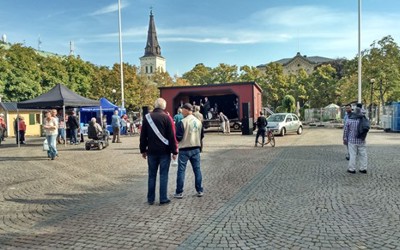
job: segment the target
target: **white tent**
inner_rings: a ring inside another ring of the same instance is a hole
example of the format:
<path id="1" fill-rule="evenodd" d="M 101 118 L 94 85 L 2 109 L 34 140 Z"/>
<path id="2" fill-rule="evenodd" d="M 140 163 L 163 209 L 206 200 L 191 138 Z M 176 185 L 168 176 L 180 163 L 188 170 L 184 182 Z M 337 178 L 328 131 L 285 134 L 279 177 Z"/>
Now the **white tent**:
<path id="1" fill-rule="evenodd" d="M 332 103 L 330 104 L 329 105 L 325 107 L 325 109 L 332 108 L 337 109 L 341 107 L 333 103 Z"/>

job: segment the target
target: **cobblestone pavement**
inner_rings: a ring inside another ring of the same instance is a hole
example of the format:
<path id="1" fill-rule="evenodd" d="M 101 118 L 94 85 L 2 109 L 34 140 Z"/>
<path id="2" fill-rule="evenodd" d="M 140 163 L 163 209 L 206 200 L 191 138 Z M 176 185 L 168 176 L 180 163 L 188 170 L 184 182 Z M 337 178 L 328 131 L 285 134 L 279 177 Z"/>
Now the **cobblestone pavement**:
<path id="1" fill-rule="evenodd" d="M 47 159 L 40 145 L 43 139 L 28 138 L 28 143 L 19 149 L 14 146 L 11 138 L 0 146 L 0 249 L 91 249 L 95 248 L 110 249 L 330 249 L 400 249 L 400 157 L 400 134 L 371 131 L 368 136 L 368 149 L 369 163 L 368 174 L 350 174 L 346 172 L 345 148 L 341 143 L 341 129 L 305 129 L 301 136 L 291 135 L 276 138 L 276 147 L 254 148 L 254 136 L 243 136 L 239 134 L 224 135 L 213 133 L 206 133 L 205 149 L 202 155 L 202 165 L 205 196 L 196 198 L 192 170 L 188 168 L 183 200 L 173 199 L 177 169 L 171 166 L 169 188 L 172 201 L 169 205 L 151 205 L 146 204 L 147 178 L 147 165 L 139 153 L 138 136 L 122 138 L 122 144 L 112 144 L 104 150 L 85 151 L 82 145 L 58 146 L 61 155 L 52 162 Z"/>

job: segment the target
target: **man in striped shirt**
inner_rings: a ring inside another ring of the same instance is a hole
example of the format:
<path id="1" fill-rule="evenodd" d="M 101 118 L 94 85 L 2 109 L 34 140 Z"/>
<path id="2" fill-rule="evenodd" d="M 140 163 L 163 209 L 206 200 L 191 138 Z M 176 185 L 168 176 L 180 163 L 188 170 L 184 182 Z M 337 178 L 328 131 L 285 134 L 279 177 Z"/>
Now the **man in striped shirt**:
<path id="1" fill-rule="evenodd" d="M 362 104 L 358 104 L 353 114 L 349 116 L 345 123 L 343 137 L 343 144 L 348 146 L 350 157 L 348 168 L 347 172 L 354 174 L 356 173 L 356 166 L 358 161 L 360 166 L 359 172 L 366 174 L 367 172 L 367 163 L 368 163 L 366 147 L 366 143 L 365 139 L 358 138 L 358 127 L 360 119 L 364 115 L 362 111 Z"/>

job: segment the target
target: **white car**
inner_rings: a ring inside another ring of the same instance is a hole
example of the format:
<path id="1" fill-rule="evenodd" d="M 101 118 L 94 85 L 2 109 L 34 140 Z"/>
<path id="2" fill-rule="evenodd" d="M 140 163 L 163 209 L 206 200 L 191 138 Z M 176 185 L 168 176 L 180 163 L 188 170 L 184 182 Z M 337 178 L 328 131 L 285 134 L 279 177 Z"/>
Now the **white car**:
<path id="1" fill-rule="evenodd" d="M 283 136 L 287 133 L 291 132 L 295 132 L 300 135 L 300 133 L 301 135 L 303 130 L 303 126 L 298 116 L 292 113 L 275 113 L 273 114 L 267 118 L 268 123 L 267 128 L 273 132 L 274 134 L 278 134 L 282 136 Z"/>

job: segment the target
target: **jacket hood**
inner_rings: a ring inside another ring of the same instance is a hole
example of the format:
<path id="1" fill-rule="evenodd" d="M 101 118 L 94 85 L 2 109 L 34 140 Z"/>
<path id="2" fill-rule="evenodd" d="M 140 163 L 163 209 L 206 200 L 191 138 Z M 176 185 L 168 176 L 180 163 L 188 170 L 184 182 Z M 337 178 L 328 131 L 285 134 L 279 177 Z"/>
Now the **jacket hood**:
<path id="1" fill-rule="evenodd" d="M 359 119 L 365 116 L 364 111 L 363 113 L 361 109 L 357 107 L 354 112 L 349 115 L 349 119 Z"/>

